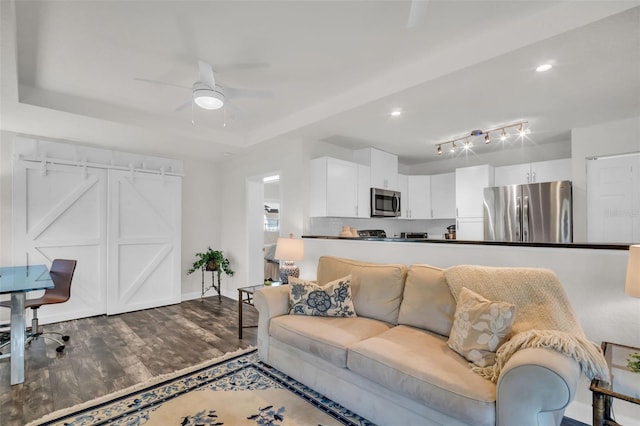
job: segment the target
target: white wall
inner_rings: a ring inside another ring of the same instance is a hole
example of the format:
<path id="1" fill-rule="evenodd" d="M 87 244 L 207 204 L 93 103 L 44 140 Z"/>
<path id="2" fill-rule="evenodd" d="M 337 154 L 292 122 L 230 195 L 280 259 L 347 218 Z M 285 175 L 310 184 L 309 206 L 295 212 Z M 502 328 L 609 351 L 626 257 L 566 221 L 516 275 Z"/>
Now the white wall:
<path id="1" fill-rule="evenodd" d="M 315 279 L 318 258 L 324 254 L 374 262 L 411 264 L 424 263 L 443 268 L 461 264 L 475 264 L 491 266 L 519 266 L 549 268 L 556 273 L 566 292 L 570 302 L 588 338 L 598 344 L 608 341 L 640 347 L 640 299 L 629 297 L 624 292 L 624 284 L 628 251 L 624 250 L 608 250 L 471 245 L 440 243 L 422 243 L 305 239 L 305 260 L 299 263 L 302 278 Z M 569 407 L 566 416 L 591 424 L 591 394 L 588 381 L 583 374 L 575 400 Z M 624 426 L 640 425 L 640 406 L 616 400 L 614 404 L 616 417 Z"/>
<path id="2" fill-rule="evenodd" d="M 591 157 L 634 152 L 640 152 L 640 117 L 605 123 L 583 128 L 572 129 L 572 157 L 574 220 L 574 241 L 587 241 L 587 211 L 586 188 L 586 158 Z"/>
<path id="3" fill-rule="evenodd" d="M 0 131 L 0 265 L 12 265 L 12 166 L 12 158 L 14 133 L 4 131 Z"/>
<path id="4" fill-rule="evenodd" d="M 221 177 L 219 165 L 204 161 L 199 161 L 184 159 L 185 175 L 183 179 L 182 238 L 182 296 L 183 300 L 200 297 L 201 291 L 201 273 L 197 272 L 190 275 L 185 274 L 195 260 L 195 253 L 205 251 L 209 245 L 214 249 L 221 249 L 220 233 Z M 205 285 L 210 284 L 211 276 L 205 276 Z M 213 295 L 210 291 L 207 296 Z M 223 273 L 222 277 L 227 277 Z"/>

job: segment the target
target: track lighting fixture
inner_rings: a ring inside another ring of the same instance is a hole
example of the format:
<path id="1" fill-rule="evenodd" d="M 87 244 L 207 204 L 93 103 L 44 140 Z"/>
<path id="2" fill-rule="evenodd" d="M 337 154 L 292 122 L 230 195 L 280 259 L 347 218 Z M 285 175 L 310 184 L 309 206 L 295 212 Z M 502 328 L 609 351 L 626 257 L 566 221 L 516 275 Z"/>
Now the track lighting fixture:
<path id="1" fill-rule="evenodd" d="M 504 141 L 508 140 L 509 134 L 507 133 L 507 129 L 512 128 L 518 128 L 518 133 L 522 138 L 530 131 L 524 127 L 529 123 L 526 121 L 517 121 L 519 122 L 510 123 L 498 126 L 485 130 L 473 130 L 466 134 L 447 141 L 438 142 L 436 145 L 438 155 L 442 155 L 443 150 L 442 145 L 451 144 L 449 151 L 455 154 L 457 146 L 455 142 L 464 141 L 464 149 L 466 150 L 470 149 L 473 145 L 471 138 L 475 137 L 484 136 L 484 140 L 485 144 L 491 144 L 490 132 L 500 132 L 500 141 L 504 142 Z"/>
<path id="2" fill-rule="evenodd" d="M 520 124 L 519 132 L 519 136 L 522 138 L 524 137 L 526 133 L 525 132 L 523 126 L 523 124 Z"/>

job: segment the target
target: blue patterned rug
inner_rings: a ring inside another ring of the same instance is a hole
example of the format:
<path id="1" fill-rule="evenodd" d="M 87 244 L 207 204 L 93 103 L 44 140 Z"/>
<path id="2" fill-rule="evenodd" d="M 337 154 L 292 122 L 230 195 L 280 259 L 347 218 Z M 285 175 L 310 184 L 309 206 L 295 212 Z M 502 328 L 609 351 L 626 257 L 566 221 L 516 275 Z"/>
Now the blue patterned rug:
<path id="1" fill-rule="evenodd" d="M 260 361 L 256 349 L 244 353 L 229 355 L 188 372 L 176 372 L 169 377 L 155 378 L 152 383 L 144 384 L 48 415 L 29 425 L 156 425 L 211 426 L 262 425 L 266 426 L 303 425 L 373 425 L 372 423 Z"/>

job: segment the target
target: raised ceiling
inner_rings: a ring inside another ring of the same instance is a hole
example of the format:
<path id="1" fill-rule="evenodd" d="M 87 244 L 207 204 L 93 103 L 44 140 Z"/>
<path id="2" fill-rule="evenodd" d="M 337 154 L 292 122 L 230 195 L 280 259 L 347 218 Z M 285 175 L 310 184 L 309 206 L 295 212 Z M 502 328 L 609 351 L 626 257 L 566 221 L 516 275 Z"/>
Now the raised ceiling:
<path id="1" fill-rule="evenodd" d="M 640 9 L 638 1 L 428 1 L 426 13 L 415 27 L 407 26 L 411 1 L 127 1 L 2 1 L 2 105 L 0 125 L 3 129 L 64 139 L 77 126 L 85 126 L 87 142 L 170 156 L 179 154 L 217 161 L 274 138 L 323 140 L 350 148 L 373 146 L 399 155 L 401 163 L 412 164 L 434 160 L 436 143 L 470 131 L 522 119 L 530 121 L 532 143 L 542 144 L 568 140 L 571 128 L 640 115 Z M 274 95 L 271 99 L 233 99 L 236 110 L 205 111 L 195 107 L 176 112 L 176 107 L 190 99 L 190 90 L 144 82 L 136 79 L 156 80 L 187 87 L 198 79 L 197 59 L 212 63 L 219 81 L 232 87 L 270 89 Z M 551 60 L 555 67 L 547 73 L 535 73 L 535 66 Z M 403 116 L 394 119 L 388 115 L 392 108 L 402 108 Z M 476 147 L 477 151 L 499 149 L 498 145 Z"/>

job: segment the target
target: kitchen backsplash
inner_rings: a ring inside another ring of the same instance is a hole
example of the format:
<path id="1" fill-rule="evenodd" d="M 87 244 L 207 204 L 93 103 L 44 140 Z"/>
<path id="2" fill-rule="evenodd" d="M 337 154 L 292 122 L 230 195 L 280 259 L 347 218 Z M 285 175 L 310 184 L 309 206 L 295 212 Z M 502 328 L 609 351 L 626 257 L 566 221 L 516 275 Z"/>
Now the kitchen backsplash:
<path id="1" fill-rule="evenodd" d="M 401 232 L 428 232 L 429 238 L 438 239 L 443 239 L 448 226 L 455 224 L 455 219 L 412 220 L 389 218 L 352 218 L 330 217 L 314 217 L 310 219 L 308 235 L 323 236 L 339 236 L 343 226 L 348 226 L 359 230 L 372 229 L 383 229 L 389 238 L 396 237 L 400 237 Z"/>

